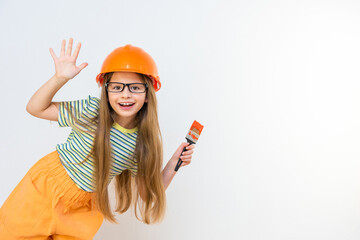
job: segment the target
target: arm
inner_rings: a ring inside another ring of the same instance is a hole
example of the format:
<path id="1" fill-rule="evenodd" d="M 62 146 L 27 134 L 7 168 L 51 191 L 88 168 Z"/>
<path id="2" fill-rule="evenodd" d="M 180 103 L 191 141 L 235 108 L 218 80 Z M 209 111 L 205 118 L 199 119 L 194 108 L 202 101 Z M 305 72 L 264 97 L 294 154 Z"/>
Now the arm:
<path id="1" fill-rule="evenodd" d="M 56 93 L 66 82 L 60 80 L 54 75 L 51 79 L 46 82 L 43 86 L 39 88 L 31 98 L 28 103 L 26 107 L 27 112 L 36 117 L 53 121 L 58 121 L 58 116 L 59 102 L 52 102 L 53 97 Z"/>
<path id="2" fill-rule="evenodd" d="M 166 190 L 169 185 L 176 174 L 175 167 L 176 166 L 180 155 L 185 146 L 187 150 L 182 154 L 181 158 L 183 162 L 181 166 L 182 167 L 187 165 L 190 164 L 192 156 L 195 146 L 184 142 L 184 143 L 181 144 L 162 171 L 162 177 L 163 183 L 165 190 Z M 138 189 L 139 194 L 142 199 L 147 199 L 146 192 L 143 188 L 144 187 L 143 180 L 142 178 L 138 177 L 137 176 L 136 181 L 136 182 Z"/>
<path id="3" fill-rule="evenodd" d="M 55 65 L 56 72 L 54 76 L 47 81 L 44 85 L 39 88 L 31 98 L 28 103 L 26 109 L 30 114 L 36 117 L 54 121 L 58 120 L 59 102 L 51 102 L 54 96 L 62 86 L 66 84 L 69 80 L 75 77 L 81 70 L 87 66 L 87 63 L 84 63 L 76 67 L 76 60 L 78 56 L 80 50 L 81 44 L 79 43 L 76 48 L 72 56 L 71 55 L 73 41 L 74 40 L 70 38 L 68 47 L 65 53 L 65 47 L 66 41 L 64 40 L 62 41 L 61 52 L 58 58 L 50 47 L 50 53 L 54 61 Z"/>
<path id="4" fill-rule="evenodd" d="M 163 183 L 164 185 L 165 191 L 170 184 L 176 173 L 175 168 L 177 164 L 180 155 L 184 147 L 186 147 L 186 151 L 184 151 L 180 158 L 183 162 L 181 166 L 182 167 L 187 165 L 191 163 L 192 155 L 194 151 L 195 146 L 193 145 L 189 145 L 189 143 L 182 143 L 168 162 L 164 168 L 162 172 Z"/>

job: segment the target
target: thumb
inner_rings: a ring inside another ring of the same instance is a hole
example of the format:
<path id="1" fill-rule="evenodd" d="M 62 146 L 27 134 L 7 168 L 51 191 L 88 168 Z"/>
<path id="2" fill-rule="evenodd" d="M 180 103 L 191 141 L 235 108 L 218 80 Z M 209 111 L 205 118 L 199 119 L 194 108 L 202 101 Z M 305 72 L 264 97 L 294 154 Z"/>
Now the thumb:
<path id="1" fill-rule="evenodd" d="M 174 154 L 174 157 L 179 158 L 185 146 L 186 147 L 190 144 L 185 142 L 184 142 L 180 144 L 180 145 Z"/>
<path id="2" fill-rule="evenodd" d="M 82 63 L 82 64 L 78 66 L 79 70 L 80 71 L 86 67 L 87 65 L 88 67 L 88 63 Z"/>

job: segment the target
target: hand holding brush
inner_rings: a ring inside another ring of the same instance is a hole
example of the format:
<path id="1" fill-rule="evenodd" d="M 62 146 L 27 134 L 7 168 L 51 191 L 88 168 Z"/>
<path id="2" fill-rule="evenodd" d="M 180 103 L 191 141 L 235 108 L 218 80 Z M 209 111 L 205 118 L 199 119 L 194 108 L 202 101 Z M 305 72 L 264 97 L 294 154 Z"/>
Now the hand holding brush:
<path id="1" fill-rule="evenodd" d="M 186 139 L 189 144 L 189 145 L 193 144 L 197 144 L 196 143 L 199 137 L 204 126 L 199 123 L 196 121 L 194 121 L 186 137 Z M 181 158 L 179 158 L 178 162 L 175 168 L 175 171 L 178 171 L 179 167 L 181 166 L 182 162 Z M 186 152 L 186 147 L 184 147 L 183 150 L 180 155 L 180 157 L 185 150 Z"/>

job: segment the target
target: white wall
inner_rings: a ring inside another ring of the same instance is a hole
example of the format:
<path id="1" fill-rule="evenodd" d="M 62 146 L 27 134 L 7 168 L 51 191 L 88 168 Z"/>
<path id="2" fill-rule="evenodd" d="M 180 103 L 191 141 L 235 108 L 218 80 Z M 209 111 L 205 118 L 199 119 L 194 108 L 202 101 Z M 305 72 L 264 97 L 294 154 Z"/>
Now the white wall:
<path id="1" fill-rule="evenodd" d="M 169 159 L 185 135 L 194 118 L 205 125 L 191 165 L 180 170 L 167 192 L 168 204 L 166 220 L 160 225 L 148 226 L 137 221 L 131 212 L 118 216 L 120 225 L 104 224 L 94 239 L 241 239 L 245 240 L 282 239 L 335 239 L 360 240 L 360 139 L 359 82 L 360 44 L 360 2 L 343 0 L 268 1 L 264 0 L 238 1 L 187 0 L 179 1 L 53 1 L 4 1 L 0 1 L 0 22 L 1 116 L 0 121 L 2 137 L 0 148 L 0 203 L 4 200 L 30 167 L 40 158 L 54 149 L 55 145 L 65 141 L 69 130 L 57 128 L 57 124 L 31 117 L 24 108 L 32 94 L 55 73 L 49 50 L 51 46 L 58 53 L 62 39 L 72 37 L 83 44 L 78 63 L 87 61 L 90 65 L 56 95 L 55 100 L 78 99 L 100 94 L 94 79 L 106 55 L 116 47 L 129 43 L 143 47 L 157 62 L 163 86 L 158 93 L 161 126 L 164 140 L 165 159 Z"/>

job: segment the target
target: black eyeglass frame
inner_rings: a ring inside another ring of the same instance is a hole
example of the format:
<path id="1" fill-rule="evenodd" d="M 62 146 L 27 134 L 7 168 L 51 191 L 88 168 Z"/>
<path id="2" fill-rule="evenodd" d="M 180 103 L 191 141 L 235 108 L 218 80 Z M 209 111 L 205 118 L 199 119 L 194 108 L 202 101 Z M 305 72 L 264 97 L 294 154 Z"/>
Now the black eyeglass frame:
<path id="1" fill-rule="evenodd" d="M 107 82 L 105 85 L 107 92 L 119 93 L 124 91 L 125 88 L 128 87 L 128 90 L 132 93 L 143 93 L 147 92 L 148 88 L 148 84 L 146 83 L 129 83 L 127 84 L 119 82 Z M 122 84 L 124 86 L 121 91 L 109 91 L 108 88 L 108 84 L 112 84 L 110 83 L 115 83 Z M 130 85 L 134 85 L 132 84 L 140 84 L 145 86 L 145 91 L 141 92 L 134 92 L 130 89 Z"/>

